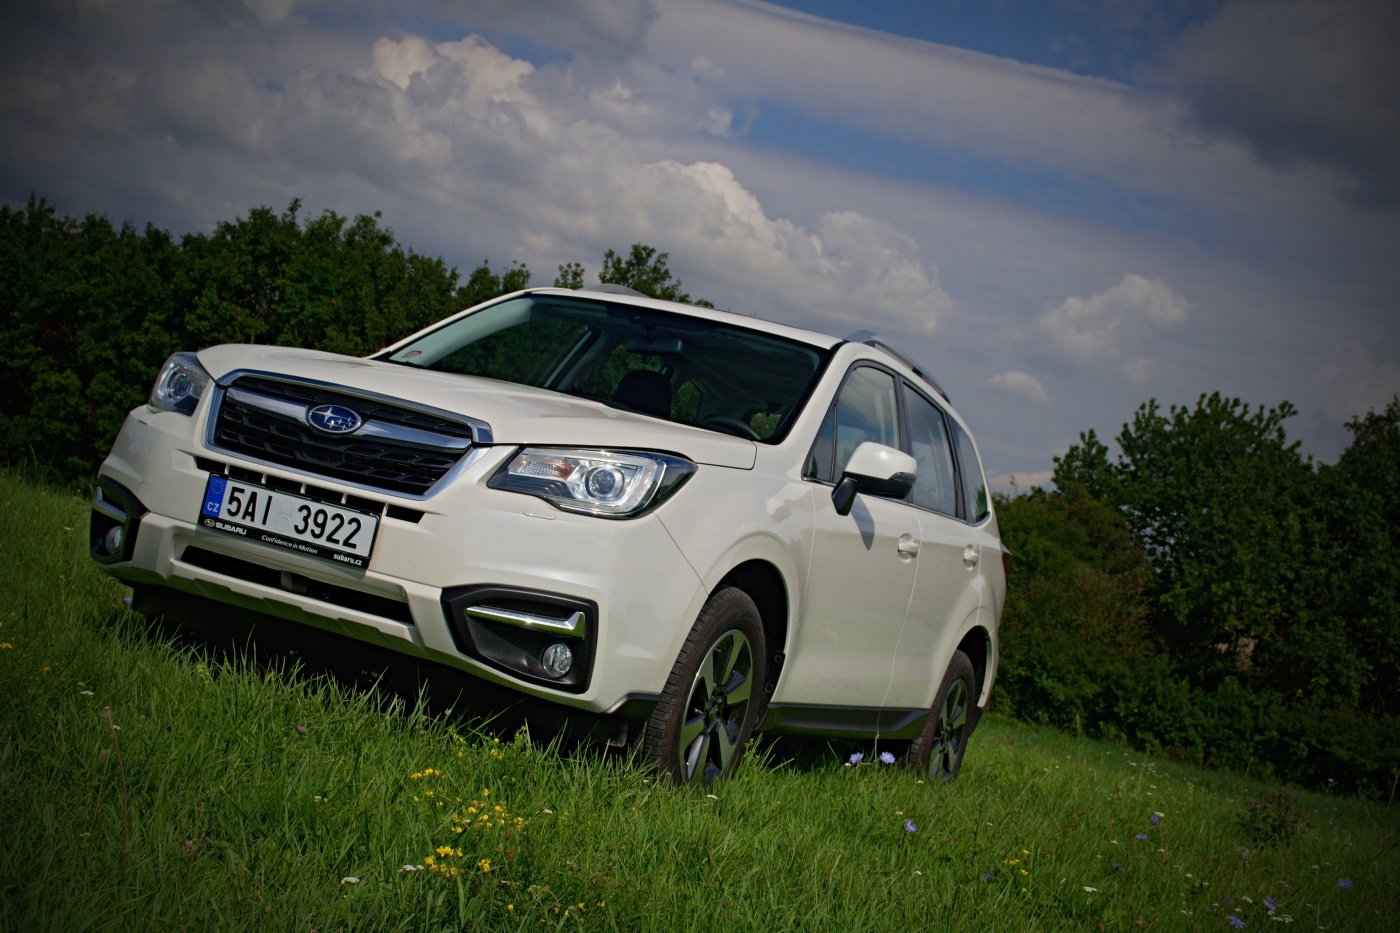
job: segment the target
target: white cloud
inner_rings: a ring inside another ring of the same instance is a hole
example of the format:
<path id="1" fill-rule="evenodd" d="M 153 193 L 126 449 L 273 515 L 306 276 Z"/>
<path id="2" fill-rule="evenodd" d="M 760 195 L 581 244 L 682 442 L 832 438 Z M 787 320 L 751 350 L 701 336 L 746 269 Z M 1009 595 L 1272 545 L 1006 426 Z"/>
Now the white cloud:
<path id="1" fill-rule="evenodd" d="M 931 333 L 953 310 L 953 301 L 938 282 L 936 270 L 921 260 L 917 243 L 891 226 L 854 210 L 825 213 L 813 230 L 769 214 L 724 164 L 705 162 L 685 164 L 664 160 L 641 165 L 619 192 L 619 204 L 644 239 L 667 243 L 670 251 L 722 273 L 724 279 L 750 296 L 737 309 L 752 310 L 756 296 L 777 300 L 790 313 L 809 315 L 854 329 L 853 324 Z"/>
<path id="2" fill-rule="evenodd" d="M 374 42 L 371 49 L 373 71 L 395 84 L 400 90 L 407 90 L 413 77 L 426 71 L 435 62 L 435 55 L 431 46 L 425 39 L 415 36 L 408 36 L 401 40 L 381 38 Z"/>
<path id="3" fill-rule="evenodd" d="M 738 310 L 823 321 L 833 329 L 864 327 L 930 333 L 953 312 L 954 303 L 914 239 L 891 224 L 851 208 L 827 211 L 808 226 L 774 214 L 721 162 L 648 158 L 628 134 L 650 113 L 663 110 L 653 88 L 640 92 L 618 73 L 540 71 L 475 35 L 436 45 L 414 36 L 374 41 L 361 70 L 302 75 L 266 106 L 278 118 L 272 150 L 307 167 L 333 166 L 415 199 L 429 201 L 445 220 L 493 231 L 496 249 L 557 263 L 645 241 L 672 254 L 687 269 L 726 284 Z M 700 126 L 729 120 L 683 90 L 667 118 Z M 697 297 L 711 297 L 710 289 L 696 288 Z M 544 95 L 569 85 L 562 97 Z"/>
<path id="4" fill-rule="evenodd" d="M 1103 362 L 1113 366 L 1135 383 L 1145 382 L 1152 361 L 1136 351 L 1154 332 L 1183 323 L 1190 305 L 1162 280 L 1129 273 L 1117 284 L 1088 298 L 1070 296 L 1057 306 L 1045 308 L 1037 322 L 1062 352 L 1083 364 Z"/>
<path id="5" fill-rule="evenodd" d="M 700 51 L 718 73 L 712 89 L 731 98 L 790 109 L 814 119 L 905 140 L 963 157 L 971 156 L 1061 183 L 1066 179 L 1130 190 L 1135 196 L 1158 199 L 1164 209 L 1255 215 L 1263 202 L 1272 204 L 1287 194 L 1293 198 L 1299 219 L 1316 213 L 1315 197 L 1330 201 L 1336 177 L 1324 172 L 1263 166 L 1246 147 L 1231 138 L 1197 132 L 1184 101 L 1163 90 L 1134 86 L 843 24 L 755 0 L 657 0 L 660 16 L 647 35 L 646 51 L 675 70 L 685 68 Z M 1309 176 L 1314 184 L 1299 184 L 1301 174 Z"/>
<path id="6" fill-rule="evenodd" d="M 1050 399 L 1042 383 L 1032 375 L 1018 370 L 1011 370 L 994 375 L 987 382 L 992 387 L 1002 389 L 1035 401 L 1046 402 Z"/>
<path id="7" fill-rule="evenodd" d="M 294 5 L 295 0 L 244 0 L 244 5 L 255 13 L 259 20 L 269 24 L 277 24 L 286 19 Z"/>

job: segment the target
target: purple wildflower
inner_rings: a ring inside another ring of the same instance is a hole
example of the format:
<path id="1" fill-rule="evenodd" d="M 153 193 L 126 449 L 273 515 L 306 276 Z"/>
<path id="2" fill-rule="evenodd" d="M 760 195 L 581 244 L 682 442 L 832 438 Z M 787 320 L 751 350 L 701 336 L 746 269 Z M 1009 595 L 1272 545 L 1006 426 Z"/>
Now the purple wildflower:
<path id="1" fill-rule="evenodd" d="M 1270 913 L 1274 913 L 1278 907 L 1278 903 L 1273 898 L 1266 896 L 1263 900 L 1264 905 Z"/>
<path id="2" fill-rule="evenodd" d="M 904 828 L 906 832 L 913 833 L 917 831 L 917 825 L 910 819 L 906 818 L 904 822 Z"/>
<path id="3" fill-rule="evenodd" d="M 995 877 L 993 873 L 988 872 L 982 874 L 982 881 L 987 882 L 992 881 Z"/>
<path id="4" fill-rule="evenodd" d="M 1348 890 L 1352 888 L 1353 884 L 1352 880 L 1346 876 L 1337 881 L 1337 886 L 1342 889 Z"/>
<path id="5" fill-rule="evenodd" d="M 853 765 L 857 765 L 863 760 L 864 756 L 862 752 L 854 752 L 849 759 L 848 764 Z"/>
<path id="6" fill-rule="evenodd" d="M 893 764 L 896 760 L 894 755 L 887 751 L 880 753 L 879 758 L 882 764 L 889 765 Z"/>
<path id="7" fill-rule="evenodd" d="M 1148 836 L 1143 833 L 1139 833 L 1134 837 L 1139 840 L 1144 841 L 1148 840 Z"/>
<path id="8" fill-rule="evenodd" d="M 1151 823 L 1155 826 L 1160 826 L 1162 821 L 1160 816 L 1154 813 L 1150 818 Z"/>
<path id="9" fill-rule="evenodd" d="M 1245 922 L 1234 914 L 1229 914 L 1226 919 L 1235 928 L 1239 929 L 1245 927 Z"/>

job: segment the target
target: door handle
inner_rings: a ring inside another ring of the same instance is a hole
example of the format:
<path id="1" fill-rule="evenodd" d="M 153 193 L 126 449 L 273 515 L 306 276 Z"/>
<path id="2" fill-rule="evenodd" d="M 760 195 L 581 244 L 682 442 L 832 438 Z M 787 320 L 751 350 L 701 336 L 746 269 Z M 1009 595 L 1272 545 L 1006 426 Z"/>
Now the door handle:
<path id="1" fill-rule="evenodd" d="M 915 539 L 912 535 L 904 534 L 899 539 L 897 545 L 897 550 L 900 557 L 904 559 L 911 559 L 917 556 L 920 546 L 919 541 Z"/>
<path id="2" fill-rule="evenodd" d="M 980 561 L 980 550 L 974 545 L 970 544 L 964 547 L 963 556 L 963 560 L 967 568 L 971 569 L 977 566 Z"/>

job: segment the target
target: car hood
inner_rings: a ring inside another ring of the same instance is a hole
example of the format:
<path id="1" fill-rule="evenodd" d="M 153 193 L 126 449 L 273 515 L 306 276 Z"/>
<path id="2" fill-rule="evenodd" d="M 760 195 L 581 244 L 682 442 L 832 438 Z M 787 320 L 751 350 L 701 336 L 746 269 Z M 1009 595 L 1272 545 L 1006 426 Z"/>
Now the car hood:
<path id="1" fill-rule="evenodd" d="M 750 440 L 616 409 L 597 402 L 545 390 L 495 380 L 430 371 L 409 366 L 302 349 L 246 345 L 221 345 L 198 352 L 198 359 L 215 381 L 225 386 L 240 371 L 293 376 L 403 400 L 473 418 L 489 424 L 494 444 L 629 448 L 675 453 L 702 464 L 750 470 L 756 461 L 756 445 Z"/>

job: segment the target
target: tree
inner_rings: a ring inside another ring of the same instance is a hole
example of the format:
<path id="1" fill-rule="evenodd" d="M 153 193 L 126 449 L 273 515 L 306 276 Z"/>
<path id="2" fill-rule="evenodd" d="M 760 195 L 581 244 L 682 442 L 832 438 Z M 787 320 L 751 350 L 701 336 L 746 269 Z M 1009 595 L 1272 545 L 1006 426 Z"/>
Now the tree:
<path id="1" fill-rule="evenodd" d="M 1123 693 L 1140 673 L 1140 666 L 1159 651 L 1148 627 L 1147 589 L 1151 572 L 1122 515 L 1078 488 L 1068 492 L 1037 489 L 1026 495 L 997 501 L 998 524 L 1004 541 L 1015 557 L 1003 616 L 998 693 L 1018 716 L 1063 727 L 1078 725 L 1095 734 L 1118 728 L 1116 714 L 1124 705 Z"/>
<path id="2" fill-rule="evenodd" d="M 1240 401 L 1215 394 L 1200 396 L 1194 408 L 1174 406 L 1164 413 L 1154 399 L 1142 405 L 1117 439 L 1120 452 L 1117 462 L 1108 468 L 1103 447 L 1090 435 L 1057 462 L 1056 480 L 1087 482 L 1122 512 L 1154 570 L 1155 622 L 1179 666 L 1203 686 L 1217 685 L 1228 676 L 1261 686 L 1274 680 L 1296 678 L 1297 670 L 1271 662 L 1280 643 L 1295 636 L 1300 620 L 1311 616 L 1306 584 L 1315 573 L 1307 557 L 1312 540 L 1308 512 L 1313 466 L 1299 454 L 1297 442 L 1289 443 L 1282 423 L 1295 413 L 1290 403 L 1252 409 Z"/>
<path id="3" fill-rule="evenodd" d="M 1347 622 L 1348 640 L 1355 643 L 1355 663 L 1365 671 L 1367 686 L 1361 694 L 1363 708 L 1376 713 L 1400 714 L 1400 396 L 1395 396 L 1380 413 L 1373 410 L 1346 423 L 1354 438 L 1335 466 L 1322 469 L 1318 508 L 1325 516 L 1324 537 L 1331 550 L 1324 552 L 1334 599 L 1330 614 Z"/>
<path id="4" fill-rule="evenodd" d="M 529 267 L 514 261 L 509 268 L 499 275 L 491 269 L 488 260 L 484 260 L 470 275 L 466 283 L 457 290 L 454 302 L 461 308 L 470 307 L 488 300 L 528 287 L 530 278 Z"/>
<path id="5" fill-rule="evenodd" d="M 43 199 L 32 196 L 23 209 L 0 208 L 0 319 L 6 351 L 0 362 L 0 462 L 30 461 L 62 477 L 88 474 L 106 449 L 127 411 L 144 398 L 155 368 L 169 351 L 171 319 L 174 313 L 171 282 L 178 253 L 169 235 L 148 226 L 143 235 L 129 223 L 116 230 L 106 218 L 91 215 L 81 220 L 61 216 Z M 153 355 L 157 361 L 145 370 L 141 363 Z"/>
<path id="6" fill-rule="evenodd" d="M 1073 446 L 1062 456 L 1054 458 L 1055 469 L 1053 475 L 1054 486 L 1063 491 L 1079 490 L 1088 495 L 1103 502 L 1115 501 L 1114 485 L 1115 475 L 1114 470 L 1108 459 L 1108 448 L 1098 438 L 1094 429 L 1079 434 L 1079 443 Z"/>
<path id="7" fill-rule="evenodd" d="M 674 278 L 668 266 L 669 254 L 643 244 L 633 244 L 627 257 L 623 258 L 611 249 L 607 250 L 599 277 L 600 283 L 622 285 L 654 298 L 714 307 L 708 301 L 694 300 L 682 290 L 682 283 Z M 561 277 L 565 274 L 565 267 L 560 267 Z"/>
<path id="8" fill-rule="evenodd" d="M 576 289 L 582 288 L 584 284 L 584 267 L 579 262 L 571 262 L 566 264 L 561 264 L 558 268 L 558 273 L 553 283 L 554 287 Z"/>
<path id="9" fill-rule="evenodd" d="M 517 263 L 498 276 L 484 264 L 462 290 L 455 267 L 400 247 L 378 213 L 348 220 L 330 211 L 303 221 L 297 199 L 280 215 L 263 206 L 217 226 L 212 234 L 188 234 L 179 241 L 150 225 L 140 232 L 129 222 L 116 229 L 105 217 L 64 218 L 46 201 L 32 196 L 23 210 L 0 205 L 0 322 L 8 351 L 0 361 L 0 462 L 34 461 L 63 480 L 87 479 L 109 447 L 127 412 L 142 402 L 162 361 L 175 349 L 196 350 L 216 343 L 245 342 L 298 345 L 355 355 L 367 354 L 468 304 L 526 286 L 529 270 Z"/>

